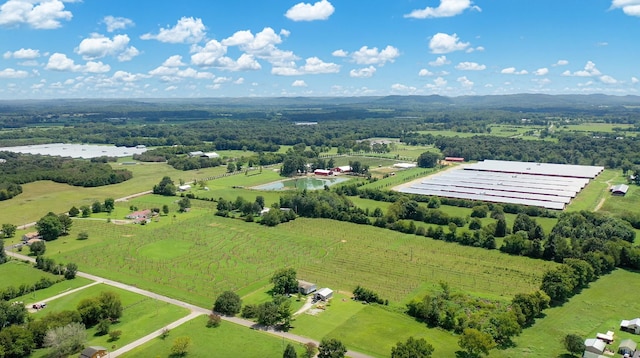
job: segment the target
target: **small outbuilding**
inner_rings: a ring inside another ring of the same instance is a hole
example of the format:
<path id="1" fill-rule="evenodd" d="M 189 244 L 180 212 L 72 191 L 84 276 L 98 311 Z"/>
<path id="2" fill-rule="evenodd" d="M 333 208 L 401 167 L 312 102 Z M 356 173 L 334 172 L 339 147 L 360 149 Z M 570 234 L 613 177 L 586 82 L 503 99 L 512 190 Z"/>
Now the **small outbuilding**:
<path id="1" fill-rule="evenodd" d="M 582 357 L 585 358 L 612 358 L 607 356 L 606 355 L 589 352 L 585 351 Z"/>
<path id="2" fill-rule="evenodd" d="M 37 232 L 28 232 L 30 233 L 25 233 L 22 237 L 22 239 L 23 243 L 27 243 L 29 240 L 38 239 L 42 239 L 41 235 Z"/>
<path id="3" fill-rule="evenodd" d="M 344 173 L 351 172 L 352 170 L 351 166 L 347 165 L 348 166 L 341 166 L 333 168 L 333 171 L 339 173 Z"/>
<path id="4" fill-rule="evenodd" d="M 634 341 L 630 339 L 626 339 L 622 341 L 621 341 L 619 346 L 618 347 L 618 352 L 619 354 L 632 356 L 635 352 L 637 347 L 637 343 Z"/>
<path id="5" fill-rule="evenodd" d="M 608 344 L 611 344 L 614 340 L 614 332 L 612 331 L 607 331 L 607 333 L 597 333 L 596 338 L 601 340 Z"/>
<path id="6" fill-rule="evenodd" d="M 394 166 L 392 167 L 402 169 L 408 169 L 417 167 L 417 164 L 413 163 L 396 163 L 392 165 Z"/>
<path id="7" fill-rule="evenodd" d="M 192 151 L 194 152 L 189 152 L 188 155 L 190 157 L 200 157 L 204 155 L 204 152 L 200 151 Z"/>
<path id="8" fill-rule="evenodd" d="M 589 338 L 591 339 L 586 339 L 584 343 L 585 347 L 585 352 L 589 352 L 599 354 L 603 354 L 605 350 L 606 346 L 605 342 L 596 338 Z"/>
<path id="9" fill-rule="evenodd" d="M 448 162 L 464 162 L 465 160 L 464 158 L 460 157 L 445 157 L 445 159 L 444 160 Z"/>
<path id="10" fill-rule="evenodd" d="M 632 320 L 622 320 L 620 324 L 620 329 L 623 331 L 632 333 L 636 334 L 640 334 L 640 318 L 636 318 Z"/>
<path id="11" fill-rule="evenodd" d="M 314 174 L 320 176 L 328 176 L 333 175 L 333 171 L 331 170 L 320 169 L 316 169 L 315 171 L 314 169 Z"/>
<path id="12" fill-rule="evenodd" d="M 191 189 L 191 185 L 187 184 L 182 185 L 178 186 L 178 190 L 182 192 L 187 191 Z"/>
<path id="13" fill-rule="evenodd" d="M 331 289 L 327 288 L 322 288 L 315 293 L 314 298 L 317 300 L 326 301 L 333 297 L 333 292 Z"/>
<path id="14" fill-rule="evenodd" d="M 625 184 L 617 184 L 619 185 L 612 186 L 610 190 L 612 195 L 623 196 L 626 194 L 629 188 L 629 186 Z"/>
<path id="15" fill-rule="evenodd" d="M 317 290 L 317 288 L 316 284 L 309 282 L 301 280 L 298 280 L 298 292 L 303 295 L 307 295 Z"/>
<path id="16" fill-rule="evenodd" d="M 218 153 L 214 152 L 207 152 L 202 155 L 202 157 L 206 157 L 212 159 L 218 158 L 221 156 Z"/>
<path id="17" fill-rule="evenodd" d="M 80 353 L 79 358 L 98 358 L 105 357 L 109 354 L 106 348 L 99 346 L 91 346 L 86 348 Z"/>

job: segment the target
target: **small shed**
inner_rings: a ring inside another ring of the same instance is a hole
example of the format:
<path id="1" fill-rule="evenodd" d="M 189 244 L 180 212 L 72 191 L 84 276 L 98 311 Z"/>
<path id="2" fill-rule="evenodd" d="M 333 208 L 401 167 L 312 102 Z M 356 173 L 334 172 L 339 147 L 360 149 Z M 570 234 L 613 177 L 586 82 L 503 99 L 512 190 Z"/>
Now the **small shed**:
<path id="1" fill-rule="evenodd" d="M 322 288 L 315 293 L 314 297 L 317 301 L 318 300 L 326 301 L 333 297 L 333 292 L 331 289 L 327 288 Z"/>
<path id="2" fill-rule="evenodd" d="M 324 176 L 329 176 L 333 174 L 333 171 L 329 170 L 321 169 L 316 169 L 314 172 L 315 175 Z"/>
<path id="3" fill-rule="evenodd" d="M 183 192 L 191 189 L 191 185 L 187 184 L 182 185 L 178 186 L 178 190 Z"/>
<path id="4" fill-rule="evenodd" d="M 445 157 L 445 159 L 444 160 L 448 162 L 464 162 L 465 160 L 464 158 L 460 157 Z"/>
<path id="5" fill-rule="evenodd" d="M 309 282 L 301 280 L 298 280 L 298 291 L 300 294 L 307 295 L 317 290 L 317 288 L 316 284 Z"/>
<path id="6" fill-rule="evenodd" d="M 588 352 L 599 354 L 603 354 L 605 350 L 606 346 L 605 342 L 596 338 L 589 338 L 591 339 L 586 339 L 584 343 L 585 347 L 585 351 Z"/>
<path id="7" fill-rule="evenodd" d="M 611 344 L 614 340 L 614 332 L 610 331 L 607 331 L 607 333 L 597 333 L 596 338 L 601 340 L 608 344 Z"/>
<path id="8" fill-rule="evenodd" d="M 343 173 L 351 172 L 352 170 L 351 166 L 347 165 L 348 166 L 341 166 L 334 168 L 333 169 L 334 172 Z"/>
<path id="9" fill-rule="evenodd" d="M 37 232 L 28 232 L 30 233 L 26 233 L 22 236 L 22 240 L 24 244 L 30 240 L 37 239 L 42 239 L 41 235 Z"/>
<path id="10" fill-rule="evenodd" d="M 632 356 L 635 352 L 637 347 L 637 343 L 634 341 L 630 339 L 626 339 L 622 341 L 621 341 L 619 346 L 618 347 L 618 353 L 624 355 L 626 354 Z"/>
<path id="11" fill-rule="evenodd" d="M 266 207 L 261 210 L 259 215 L 262 216 L 263 216 L 267 213 L 270 212 L 270 208 L 268 207 Z"/>
<path id="12" fill-rule="evenodd" d="M 617 184 L 619 185 L 612 186 L 610 190 L 612 195 L 623 196 L 626 194 L 629 188 L 629 186 L 625 184 Z"/>
<path id="13" fill-rule="evenodd" d="M 105 357 L 109 354 L 106 348 L 99 346 L 91 346 L 86 348 L 80 353 L 79 358 L 98 358 Z"/>
<path id="14" fill-rule="evenodd" d="M 202 155 L 202 157 L 206 157 L 211 159 L 218 158 L 221 156 L 218 153 L 214 152 L 207 152 Z"/>
<path id="15" fill-rule="evenodd" d="M 188 156 L 193 157 L 200 157 L 204 155 L 204 152 L 200 151 L 192 151 L 194 152 L 190 152 L 189 151 Z"/>
<path id="16" fill-rule="evenodd" d="M 620 330 L 636 334 L 640 334 L 640 318 L 636 318 L 632 320 L 622 320 L 620 324 Z"/>
<path id="17" fill-rule="evenodd" d="M 392 165 L 394 168 L 407 169 L 413 168 L 417 167 L 417 164 L 413 163 L 396 163 Z"/>
<path id="18" fill-rule="evenodd" d="M 607 356 L 606 355 L 589 352 L 585 351 L 582 357 L 585 358 L 611 358 Z"/>

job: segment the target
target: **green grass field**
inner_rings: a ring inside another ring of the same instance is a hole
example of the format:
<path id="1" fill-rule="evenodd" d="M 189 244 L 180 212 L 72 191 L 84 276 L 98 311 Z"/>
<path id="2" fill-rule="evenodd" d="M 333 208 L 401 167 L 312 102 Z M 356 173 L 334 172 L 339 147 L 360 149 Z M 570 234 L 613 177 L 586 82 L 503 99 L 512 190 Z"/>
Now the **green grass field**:
<path id="1" fill-rule="evenodd" d="M 16 298 L 11 301 L 20 301 L 26 304 L 31 303 L 36 303 L 43 300 L 57 295 L 73 289 L 87 285 L 93 282 L 91 280 L 79 277 L 77 277 L 72 280 L 65 280 L 45 289 L 39 290 Z"/>
<path id="2" fill-rule="evenodd" d="M 605 169 L 602 173 L 588 184 L 572 201 L 566 208 L 567 211 L 582 211 L 580 210 L 594 211 L 602 201 L 604 204 L 611 196 L 608 190 L 609 185 L 612 184 L 619 183 L 621 173 L 619 170 Z"/>
<path id="3" fill-rule="evenodd" d="M 278 336 L 244 327 L 223 321 L 218 328 L 206 328 L 207 317 L 198 317 L 172 330 L 166 339 L 157 338 L 148 343 L 125 354 L 121 357 L 170 357 L 170 350 L 174 340 L 178 337 L 187 336 L 191 337 L 191 345 L 187 357 L 281 357 L 286 346 L 289 342 Z M 300 343 L 291 342 L 296 348 L 297 353 L 300 358 L 305 350 Z"/>
<path id="4" fill-rule="evenodd" d="M 59 279 L 61 277 L 50 273 L 34 268 L 32 264 L 23 262 L 18 260 L 11 260 L 0 266 L 0 277 L 3 277 L 0 281 L 0 290 L 10 286 L 17 287 L 23 284 L 31 285 L 37 282 L 43 277 L 53 280 Z"/>
<path id="5" fill-rule="evenodd" d="M 608 275 L 602 277 L 562 306 L 549 309 L 545 311 L 545 318 L 537 320 L 533 326 L 524 330 L 521 336 L 515 338 L 516 347 L 502 351 L 498 350 L 492 351 L 490 357 L 502 358 L 513 357 L 538 357 L 543 358 L 568 357 L 561 341 L 566 334 L 577 334 L 584 338 L 595 338 L 596 332 L 605 333 L 610 330 L 614 332 L 615 342 L 610 346 L 615 352 L 620 341 L 627 338 L 638 340 L 638 336 L 619 331 L 620 320 L 636 318 L 640 309 L 640 302 L 634 294 L 627 294 L 624 287 L 637 287 L 640 283 L 640 274 L 619 269 Z"/>
<path id="6" fill-rule="evenodd" d="M 109 291 L 117 293 L 122 301 L 123 311 L 120 321 L 111 326 L 111 330 L 122 330 L 122 335 L 116 342 L 108 342 L 109 336 L 96 336 L 96 327 L 88 329 L 88 340 L 87 345 L 97 345 L 107 347 L 112 350 L 134 341 L 151 332 L 161 328 L 174 321 L 188 314 L 188 310 L 167 303 L 154 300 L 150 298 L 102 284 L 99 284 L 49 302 L 45 309 L 33 314 L 34 318 L 47 312 L 57 312 L 65 310 L 75 310 L 79 302 L 83 299 L 98 296 L 100 292 Z M 49 350 L 43 349 L 36 352 L 32 357 L 45 357 Z"/>
<path id="7" fill-rule="evenodd" d="M 633 124 L 600 123 L 596 122 L 591 123 L 573 124 L 563 125 L 554 129 L 557 131 L 588 132 L 598 132 L 613 133 L 615 128 L 625 129 L 634 128 Z M 622 135 L 628 135 L 629 132 L 626 132 Z"/>

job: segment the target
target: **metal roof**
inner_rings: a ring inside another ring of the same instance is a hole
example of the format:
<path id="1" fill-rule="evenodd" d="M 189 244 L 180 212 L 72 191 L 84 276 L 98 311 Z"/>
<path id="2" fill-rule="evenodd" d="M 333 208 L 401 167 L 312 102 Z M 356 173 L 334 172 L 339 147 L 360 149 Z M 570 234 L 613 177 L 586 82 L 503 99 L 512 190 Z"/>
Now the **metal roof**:
<path id="1" fill-rule="evenodd" d="M 466 166 L 465 169 L 470 170 L 475 170 L 501 172 L 524 174 L 541 175 L 580 178 L 595 178 L 598 174 L 604 170 L 604 167 L 598 166 L 590 166 L 548 163 L 524 162 L 495 160 L 484 160 L 484 161 Z"/>

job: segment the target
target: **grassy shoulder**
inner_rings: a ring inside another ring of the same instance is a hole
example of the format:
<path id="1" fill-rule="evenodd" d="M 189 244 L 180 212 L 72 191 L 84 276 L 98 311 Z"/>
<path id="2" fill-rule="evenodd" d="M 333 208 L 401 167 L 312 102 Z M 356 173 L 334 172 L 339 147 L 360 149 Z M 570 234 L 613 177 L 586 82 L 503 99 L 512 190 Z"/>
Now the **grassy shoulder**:
<path id="1" fill-rule="evenodd" d="M 0 266 L 0 277 L 3 277 L 0 281 L 0 290 L 4 289 L 11 286 L 16 288 L 21 285 L 31 285 L 44 278 L 54 281 L 61 277 L 35 268 L 32 264 L 17 260 L 12 259 Z"/>

